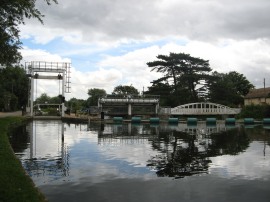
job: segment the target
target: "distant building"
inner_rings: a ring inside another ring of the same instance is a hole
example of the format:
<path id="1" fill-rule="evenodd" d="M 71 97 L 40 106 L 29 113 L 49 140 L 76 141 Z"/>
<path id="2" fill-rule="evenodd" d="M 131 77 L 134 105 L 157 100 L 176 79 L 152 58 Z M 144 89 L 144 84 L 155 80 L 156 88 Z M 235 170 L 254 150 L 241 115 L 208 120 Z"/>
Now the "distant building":
<path id="1" fill-rule="evenodd" d="M 253 104 L 255 105 L 270 104 L 270 87 L 267 88 L 253 89 L 249 90 L 251 91 L 244 97 L 244 106 Z"/>

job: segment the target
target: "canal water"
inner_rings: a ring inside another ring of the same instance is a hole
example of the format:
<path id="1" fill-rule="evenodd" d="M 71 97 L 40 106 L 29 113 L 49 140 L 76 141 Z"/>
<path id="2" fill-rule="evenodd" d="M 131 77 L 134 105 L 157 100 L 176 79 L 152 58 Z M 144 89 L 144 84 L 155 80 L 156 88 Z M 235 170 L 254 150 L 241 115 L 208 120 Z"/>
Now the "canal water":
<path id="1" fill-rule="evenodd" d="M 270 129 L 261 125 L 255 126 L 225 126 L 224 124 L 208 125 L 202 122 L 195 126 L 188 126 L 184 124 L 173 125 L 163 124 L 156 125 L 144 124 L 102 124 L 98 123 L 84 124 L 69 124 L 58 121 L 34 121 L 24 126 L 16 129 L 10 137 L 10 141 L 15 152 L 26 171 L 31 177 L 36 185 L 45 195 L 49 201 L 66 202 L 70 201 L 117 202 L 139 201 L 144 202 L 213 201 L 226 202 L 269 201 L 270 197 Z"/>

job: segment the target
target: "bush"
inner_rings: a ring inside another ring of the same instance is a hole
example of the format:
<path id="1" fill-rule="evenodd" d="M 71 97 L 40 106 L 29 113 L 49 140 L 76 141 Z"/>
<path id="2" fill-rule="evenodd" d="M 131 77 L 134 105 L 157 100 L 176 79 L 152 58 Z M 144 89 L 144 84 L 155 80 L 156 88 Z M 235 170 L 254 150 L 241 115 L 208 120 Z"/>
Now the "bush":
<path id="1" fill-rule="evenodd" d="M 59 115 L 59 110 L 55 108 L 50 108 L 47 110 L 48 114 L 49 115 L 54 116 Z"/>
<path id="2" fill-rule="evenodd" d="M 258 119 L 269 118 L 270 116 L 270 105 L 250 105 L 246 106 L 242 109 L 240 114 L 238 115 L 239 117 L 237 118 L 251 118 Z"/>

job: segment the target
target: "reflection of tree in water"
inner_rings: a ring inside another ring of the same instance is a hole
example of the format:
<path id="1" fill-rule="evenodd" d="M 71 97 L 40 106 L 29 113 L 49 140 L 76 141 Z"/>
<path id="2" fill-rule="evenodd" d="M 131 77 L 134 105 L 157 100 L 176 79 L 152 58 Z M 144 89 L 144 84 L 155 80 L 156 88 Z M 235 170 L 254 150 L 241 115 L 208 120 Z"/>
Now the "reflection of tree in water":
<path id="1" fill-rule="evenodd" d="M 241 128 L 235 128 L 224 132 L 219 134 L 211 134 L 210 137 L 213 143 L 209 145 L 209 153 L 208 151 L 209 156 L 230 155 L 236 155 L 242 152 L 248 148 L 250 142 L 249 137 L 246 131 L 243 127 L 239 127 Z"/>
<path id="2" fill-rule="evenodd" d="M 9 132 L 9 136 L 10 138 L 9 140 L 14 152 L 17 153 L 22 153 L 28 146 L 28 142 L 30 141 L 29 136 L 26 129 L 26 125 L 21 125 L 17 127 L 12 127 Z"/>
<path id="3" fill-rule="evenodd" d="M 270 125 L 265 125 L 267 126 L 261 126 L 247 129 L 247 131 L 246 131 L 249 136 L 252 142 L 253 141 L 260 141 L 265 143 L 265 144 L 270 146 Z"/>
<path id="4" fill-rule="evenodd" d="M 216 134 L 206 135 L 203 137 L 199 137 L 195 135 L 191 135 L 186 132 L 172 131 L 170 135 L 167 133 L 160 133 L 158 139 L 158 140 L 152 142 L 153 148 L 161 152 L 161 154 L 157 156 L 152 157 L 148 162 L 148 166 L 156 170 L 157 175 L 161 177 L 166 176 L 180 178 L 191 175 L 198 174 L 207 173 L 209 165 L 211 162 L 210 157 L 228 154 L 235 155 L 243 151 L 248 147 L 249 143 L 248 137 L 243 128 L 236 128 L 231 130 L 230 130 Z"/>

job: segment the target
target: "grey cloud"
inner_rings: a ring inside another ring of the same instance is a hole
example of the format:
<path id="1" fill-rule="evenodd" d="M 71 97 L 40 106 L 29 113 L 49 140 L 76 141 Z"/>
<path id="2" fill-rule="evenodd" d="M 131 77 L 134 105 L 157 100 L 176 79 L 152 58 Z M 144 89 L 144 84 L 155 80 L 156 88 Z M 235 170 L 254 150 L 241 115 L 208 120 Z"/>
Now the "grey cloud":
<path id="1" fill-rule="evenodd" d="M 69 30 L 79 30 L 83 35 L 84 39 L 91 40 L 99 39 L 102 40 L 121 40 L 122 38 L 135 39 L 142 39 L 153 36 L 164 37 L 169 35 L 182 36 L 186 36 L 192 39 L 207 40 L 215 40 L 219 38 L 246 39 L 263 38 L 268 38 L 270 34 L 270 30 L 268 26 L 270 15 L 270 3 L 266 0 L 259 0 L 255 1 L 247 0 L 238 0 L 219 1 L 207 0 L 201 1 L 195 0 L 191 1 L 184 0 L 176 2 L 175 1 L 147 0 L 116 0 L 112 1 L 102 0 L 80 0 L 76 1 L 70 0 L 61 0 L 57 6 L 53 5 L 49 7 L 40 6 L 45 13 L 46 17 L 44 20 L 48 28 L 55 28 Z"/>

